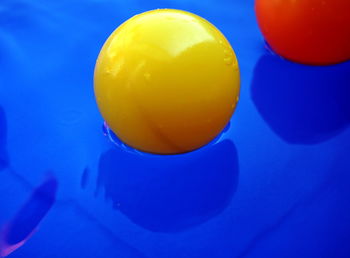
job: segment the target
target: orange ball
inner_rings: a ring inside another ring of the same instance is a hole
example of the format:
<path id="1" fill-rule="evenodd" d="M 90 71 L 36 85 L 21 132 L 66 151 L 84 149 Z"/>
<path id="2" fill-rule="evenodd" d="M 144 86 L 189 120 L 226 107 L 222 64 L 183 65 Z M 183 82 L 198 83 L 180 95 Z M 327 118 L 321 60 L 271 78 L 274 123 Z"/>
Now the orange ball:
<path id="1" fill-rule="evenodd" d="M 255 6 L 258 23 L 261 30 L 266 40 L 274 51 L 278 54 L 293 61 L 306 64 L 319 65 L 324 65 L 342 62 L 350 59 L 350 0 L 256 0 Z"/>

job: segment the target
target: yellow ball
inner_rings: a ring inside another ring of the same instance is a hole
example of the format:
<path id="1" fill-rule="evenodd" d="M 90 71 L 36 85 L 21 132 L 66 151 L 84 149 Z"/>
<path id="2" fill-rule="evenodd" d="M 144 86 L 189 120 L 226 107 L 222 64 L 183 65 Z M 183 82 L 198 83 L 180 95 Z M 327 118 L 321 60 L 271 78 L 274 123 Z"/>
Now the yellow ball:
<path id="1" fill-rule="evenodd" d="M 100 53 L 95 67 L 94 82 L 95 95 L 99 109 L 106 122 L 117 136 L 128 145 L 142 151 L 160 154 L 172 154 L 188 152 L 201 147 L 213 140 L 225 127 L 233 113 L 238 100 L 240 84 L 239 68 L 234 51 L 225 37 L 218 29 L 206 20 L 196 15 L 184 11 L 168 9 L 161 9 L 143 13 L 130 18 L 113 32 L 105 43 Z"/>

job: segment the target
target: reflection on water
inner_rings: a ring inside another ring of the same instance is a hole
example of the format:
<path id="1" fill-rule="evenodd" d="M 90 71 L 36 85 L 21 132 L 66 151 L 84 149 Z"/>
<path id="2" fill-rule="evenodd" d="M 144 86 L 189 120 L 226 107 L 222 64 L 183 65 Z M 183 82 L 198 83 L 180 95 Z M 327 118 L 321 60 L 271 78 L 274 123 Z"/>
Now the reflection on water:
<path id="1" fill-rule="evenodd" d="M 52 176 L 50 176 L 39 186 L 35 189 L 27 201 L 15 215 L 10 222 L 5 225 L 0 233 L 0 257 L 6 256 L 8 255 L 23 245 L 35 232 L 41 222 L 47 214 L 55 202 L 58 185 L 58 181 Z"/>
<path id="2" fill-rule="evenodd" d="M 294 63 L 284 60 L 277 56 L 270 54 L 266 54 L 260 58 L 255 68 L 251 91 L 253 100 L 259 112 L 274 132 L 287 142 L 297 144 L 316 144 L 327 140 L 336 135 L 348 126 L 350 122 L 350 62 L 326 67 L 307 66 Z"/>
<path id="3" fill-rule="evenodd" d="M 86 188 L 89 180 L 90 175 L 90 171 L 89 168 L 86 167 L 83 172 L 82 174 L 81 181 L 81 188 L 84 189 Z"/>
<path id="4" fill-rule="evenodd" d="M 204 222 L 221 212 L 227 205 L 236 189 L 238 178 L 238 161 L 236 148 L 231 141 L 227 140 L 188 154 L 164 156 L 156 155 L 133 153 L 117 147 L 111 149 L 101 155 L 99 163 L 99 177 L 98 182 L 99 186 L 104 188 L 107 197 L 112 200 L 115 208 L 119 210 L 135 223 L 151 231 L 164 232 L 172 232 L 181 231 Z"/>
<path id="5" fill-rule="evenodd" d="M 7 145 L 7 123 L 5 113 L 2 107 L 0 105 L 0 171 L 6 168 L 8 165 Z"/>
<path id="6" fill-rule="evenodd" d="M 119 148 L 123 149 L 123 150 L 131 153 L 135 153 L 143 155 L 145 153 L 134 148 L 129 146 L 122 141 L 112 130 L 105 121 L 102 128 L 102 129 L 104 136 L 105 136 L 115 145 Z M 231 125 L 230 121 L 229 121 L 221 133 L 220 133 L 211 141 L 205 146 L 208 146 L 213 145 L 219 141 L 223 134 L 229 130 Z"/>

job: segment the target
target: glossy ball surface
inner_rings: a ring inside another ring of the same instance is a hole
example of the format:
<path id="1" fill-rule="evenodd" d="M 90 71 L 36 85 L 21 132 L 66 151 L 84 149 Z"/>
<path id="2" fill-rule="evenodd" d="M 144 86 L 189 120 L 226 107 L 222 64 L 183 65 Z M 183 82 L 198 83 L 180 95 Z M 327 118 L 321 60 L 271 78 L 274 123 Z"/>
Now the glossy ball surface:
<path id="1" fill-rule="evenodd" d="M 350 0 L 256 0 L 255 7 L 258 23 L 261 30 L 266 40 L 274 51 L 278 54 L 290 60 L 301 63 L 315 65 L 327 65 L 342 62 L 350 59 Z"/>
<path id="2" fill-rule="evenodd" d="M 196 15 L 183 11 L 168 9 L 162 9 L 146 12 L 132 17 L 116 29 L 110 36 L 101 50 L 95 67 L 94 82 L 94 87 L 97 103 L 101 113 L 107 123 L 117 136 L 128 145 L 142 151 L 160 154 L 171 154 L 188 152 L 201 147 L 213 140 L 226 126 L 235 109 L 239 94 L 240 80 L 239 69 L 235 53 L 227 40 L 219 30 L 206 20 Z"/>

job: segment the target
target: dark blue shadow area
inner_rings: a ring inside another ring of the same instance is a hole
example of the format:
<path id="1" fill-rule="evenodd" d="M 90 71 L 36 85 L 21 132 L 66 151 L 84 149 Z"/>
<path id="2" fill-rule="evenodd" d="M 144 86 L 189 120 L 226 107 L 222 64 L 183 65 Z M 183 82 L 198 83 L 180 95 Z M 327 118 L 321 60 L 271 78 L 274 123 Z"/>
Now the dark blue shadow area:
<path id="1" fill-rule="evenodd" d="M 236 148 L 231 141 L 227 140 L 188 154 L 166 156 L 132 153 L 117 147 L 111 149 L 101 155 L 99 163 L 99 176 L 98 185 L 103 187 L 107 197 L 113 200 L 113 205 L 135 223 L 149 230 L 159 232 L 175 232 L 182 231 L 202 223 L 221 212 L 228 204 L 237 187 L 238 177 L 238 160 Z"/>
<path id="2" fill-rule="evenodd" d="M 80 184 L 82 189 L 85 189 L 87 186 L 89 179 L 90 175 L 90 171 L 88 167 L 86 167 L 83 172 L 82 175 Z"/>
<path id="3" fill-rule="evenodd" d="M 58 182 L 54 177 L 50 176 L 49 178 L 45 180 L 42 184 L 35 189 L 27 201 L 16 214 L 14 217 L 5 227 L 2 238 L 5 246 L 13 246 L 27 240 L 31 235 L 37 228 L 39 224 L 43 219 L 49 211 L 55 202 L 56 198 L 56 194 L 58 186 Z"/>
<path id="4" fill-rule="evenodd" d="M 2 107 L 0 105 L 0 171 L 4 169 L 8 166 L 9 160 L 8 162 L 7 143 L 7 122 L 5 113 Z"/>
<path id="5" fill-rule="evenodd" d="M 256 65 L 251 90 L 252 98 L 259 112 L 274 132 L 287 142 L 295 144 L 316 144 L 327 140 L 333 137 L 349 126 L 350 120 L 350 62 L 325 67 L 307 66 L 294 63 L 284 60 L 277 56 L 272 54 L 266 54 L 260 58 Z"/>

